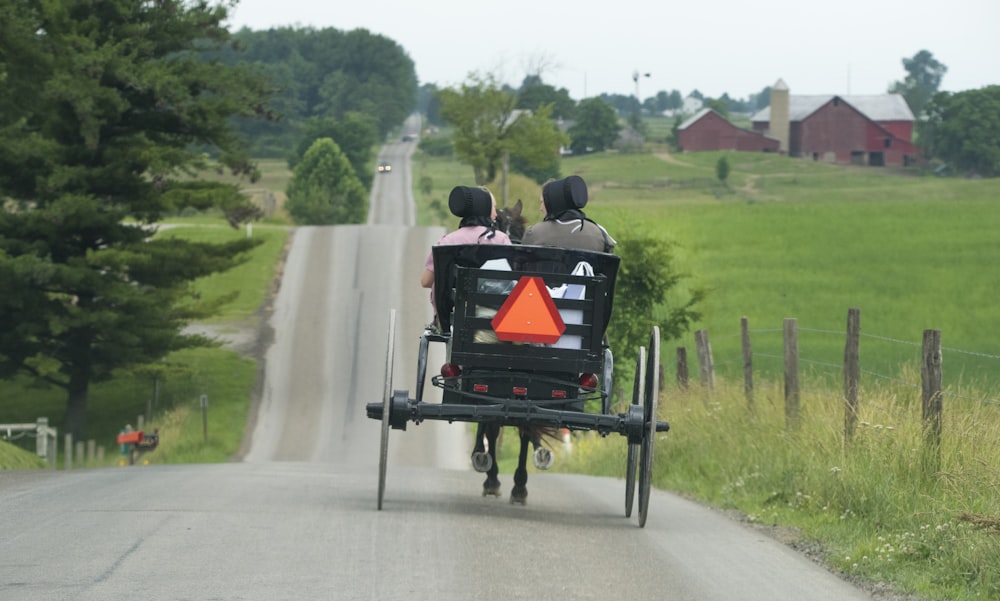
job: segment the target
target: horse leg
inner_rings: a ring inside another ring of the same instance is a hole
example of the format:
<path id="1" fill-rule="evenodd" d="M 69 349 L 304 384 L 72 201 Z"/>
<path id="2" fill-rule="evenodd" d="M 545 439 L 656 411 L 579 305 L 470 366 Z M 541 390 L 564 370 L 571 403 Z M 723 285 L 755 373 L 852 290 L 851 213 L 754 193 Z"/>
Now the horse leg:
<path id="1" fill-rule="evenodd" d="M 489 471 L 493 462 L 484 444 L 486 431 L 486 427 L 483 422 L 478 422 L 474 441 L 475 443 L 471 458 L 474 470 L 481 473 Z"/>
<path id="2" fill-rule="evenodd" d="M 491 422 L 489 423 L 480 423 L 477 428 L 476 443 L 476 448 L 480 454 L 480 464 L 476 467 L 477 471 L 485 471 L 488 476 L 483 483 L 483 496 L 500 496 L 500 483 L 498 477 L 498 466 L 496 458 L 497 446 L 497 439 L 500 427 L 497 423 Z M 473 460 L 475 466 L 477 455 L 474 451 Z M 478 469 L 483 466 L 487 469 Z M 484 449 L 484 437 L 486 448 Z"/>
<path id="3" fill-rule="evenodd" d="M 547 470 L 554 464 L 554 456 L 552 452 L 549 448 L 542 445 L 541 438 L 541 434 L 538 429 L 533 429 L 530 434 L 530 438 L 533 449 L 533 463 L 536 468 L 542 470 Z"/>
<path id="4" fill-rule="evenodd" d="M 510 502 L 513 504 L 525 504 L 527 495 L 526 483 L 528 476 L 526 467 L 528 448 L 531 438 L 530 434 L 523 428 L 519 428 L 520 438 L 520 448 L 518 462 L 514 477 L 514 486 L 511 492 Z"/>

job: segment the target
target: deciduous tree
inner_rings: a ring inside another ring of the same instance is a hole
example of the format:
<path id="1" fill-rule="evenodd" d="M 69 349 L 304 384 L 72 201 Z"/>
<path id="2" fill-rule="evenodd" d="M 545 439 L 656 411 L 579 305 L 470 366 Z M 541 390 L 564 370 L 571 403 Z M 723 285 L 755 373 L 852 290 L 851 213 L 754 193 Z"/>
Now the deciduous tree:
<path id="1" fill-rule="evenodd" d="M 571 138 L 570 148 L 576 154 L 581 154 L 591 151 L 602 151 L 613 146 L 622 127 L 619 123 L 615 109 L 599 98 L 595 97 L 583 100 L 579 103 L 577 121 L 567 130 Z"/>
<path id="2" fill-rule="evenodd" d="M 947 67 L 935 59 L 929 51 L 921 50 L 911 58 L 902 58 L 902 63 L 907 74 L 904 80 L 893 83 L 889 88 L 888 92 L 901 94 L 905 99 L 915 115 L 920 116 L 923 112 L 926 105 L 939 89 L 943 77 L 947 71 Z"/>
<path id="3" fill-rule="evenodd" d="M 995 85 L 978 89 L 955 93 L 942 92 L 937 94 L 927 107 L 927 119 L 919 125 L 921 146 L 925 157 L 939 160 L 949 164 L 958 171 L 990 177 L 1000 176 L 1000 86 Z"/>
<path id="4" fill-rule="evenodd" d="M 568 136 L 558 130 L 551 118 L 551 105 L 542 105 L 530 112 L 516 110 L 518 96 L 501 88 L 493 77 L 473 75 L 459 89 L 447 88 L 439 91 L 442 117 L 454 127 L 453 141 L 456 158 L 472 167 L 476 184 L 482 185 L 495 180 L 506 156 L 510 157 L 512 165 L 521 160 L 527 168 L 552 171 L 551 166 L 559 160 L 558 149 L 569 142 Z"/>
<path id="5" fill-rule="evenodd" d="M 663 341 L 679 338 L 700 316 L 695 306 L 704 299 L 704 291 L 694 290 L 686 294 L 687 299 L 673 305 L 667 303 L 668 297 L 683 298 L 675 289 L 685 276 L 674 267 L 671 244 L 661 238 L 629 232 L 619 237 L 614 252 L 622 258 L 614 296 L 614 317 L 607 333 L 621 373 L 627 373 L 634 366 L 635 354 L 640 346 L 648 346 L 649 335 L 654 325 L 659 327 Z"/>

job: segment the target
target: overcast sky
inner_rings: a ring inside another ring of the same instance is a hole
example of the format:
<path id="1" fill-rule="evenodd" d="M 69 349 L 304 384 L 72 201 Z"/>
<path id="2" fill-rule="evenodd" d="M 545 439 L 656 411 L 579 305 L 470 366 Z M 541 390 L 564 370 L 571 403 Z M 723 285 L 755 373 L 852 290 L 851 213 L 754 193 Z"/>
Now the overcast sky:
<path id="1" fill-rule="evenodd" d="M 566 90 L 577 100 L 602 93 L 635 94 L 634 72 L 651 74 L 638 80 L 642 99 L 663 90 L 679 89 L 685 96 L 695 88 L 706 96 L 744 98 L 783 78 L 793 94 L 879 94 L 906 75 L 901 61 L 925 49 L 948 68 L 941 90 L 960 91 L 1000 83 L 1000 0 L 715 0 L 679 2 L 666 0 L 613 0 L 608 2 L 552 0 L 379 0 L 364 2 L 301 0 L 241 0 L 231 12 L 231 29 L 262 30 L 281 26 L 368 30 L 396 41 L 413 60 L 419 82 L 445 87 L 460 85 L 471 72 L 496 74 L 503 82 L 517 86 L 527 73 L 541 73 L 544 82 Z"/>

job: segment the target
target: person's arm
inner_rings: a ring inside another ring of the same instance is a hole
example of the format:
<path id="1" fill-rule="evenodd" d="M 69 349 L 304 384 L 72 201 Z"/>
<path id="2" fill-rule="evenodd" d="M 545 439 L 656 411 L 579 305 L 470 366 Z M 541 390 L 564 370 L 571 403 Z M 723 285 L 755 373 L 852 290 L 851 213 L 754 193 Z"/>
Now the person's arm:
<path id="1" fill-rule="evenodd" d="M 434 272 L 429 270 L 425 269 L 421 277 L 420 282 L 421 286 L 425 288 L 431 288 L 434 282 Z"/>

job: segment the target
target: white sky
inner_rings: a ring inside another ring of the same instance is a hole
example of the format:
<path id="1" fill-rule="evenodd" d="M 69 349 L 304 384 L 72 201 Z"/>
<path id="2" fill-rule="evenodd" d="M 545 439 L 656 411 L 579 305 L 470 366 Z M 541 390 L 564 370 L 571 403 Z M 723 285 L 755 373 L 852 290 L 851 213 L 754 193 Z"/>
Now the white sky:
<path id="1" fill-rule="evenodd" d="M 614 0 L 610 2 L 551 0 L 378 0 L 366 2 L 321 2 L 317 0 L 241 0 L 230 13 L 232 30 L 245 26 L 255 30 L 286 26 L 350 30 L 363 28 L 396 41 L 413 60 L 419 82 L 445 87 L 460 85 L 471 72 L 495 74 L 501 81 L 518 86 L 526 73 L 541 71 L 543 82 L 566 89 L 575 100 L 603 93 L 635 94 L 634 71 L 651 74 L 639 80 L 641 98 L 677 88 L 684 96 L 695 89 L 712 98 L 727 92 L 732 98 L 744 98 L 783 78 L 793 94 L 879 94 L 906 75 L 901 61 L 925 49 L 948 68 L 940 89 L 957 92 L 1000 83 L 1000 0 L 687 0 Z"/>

